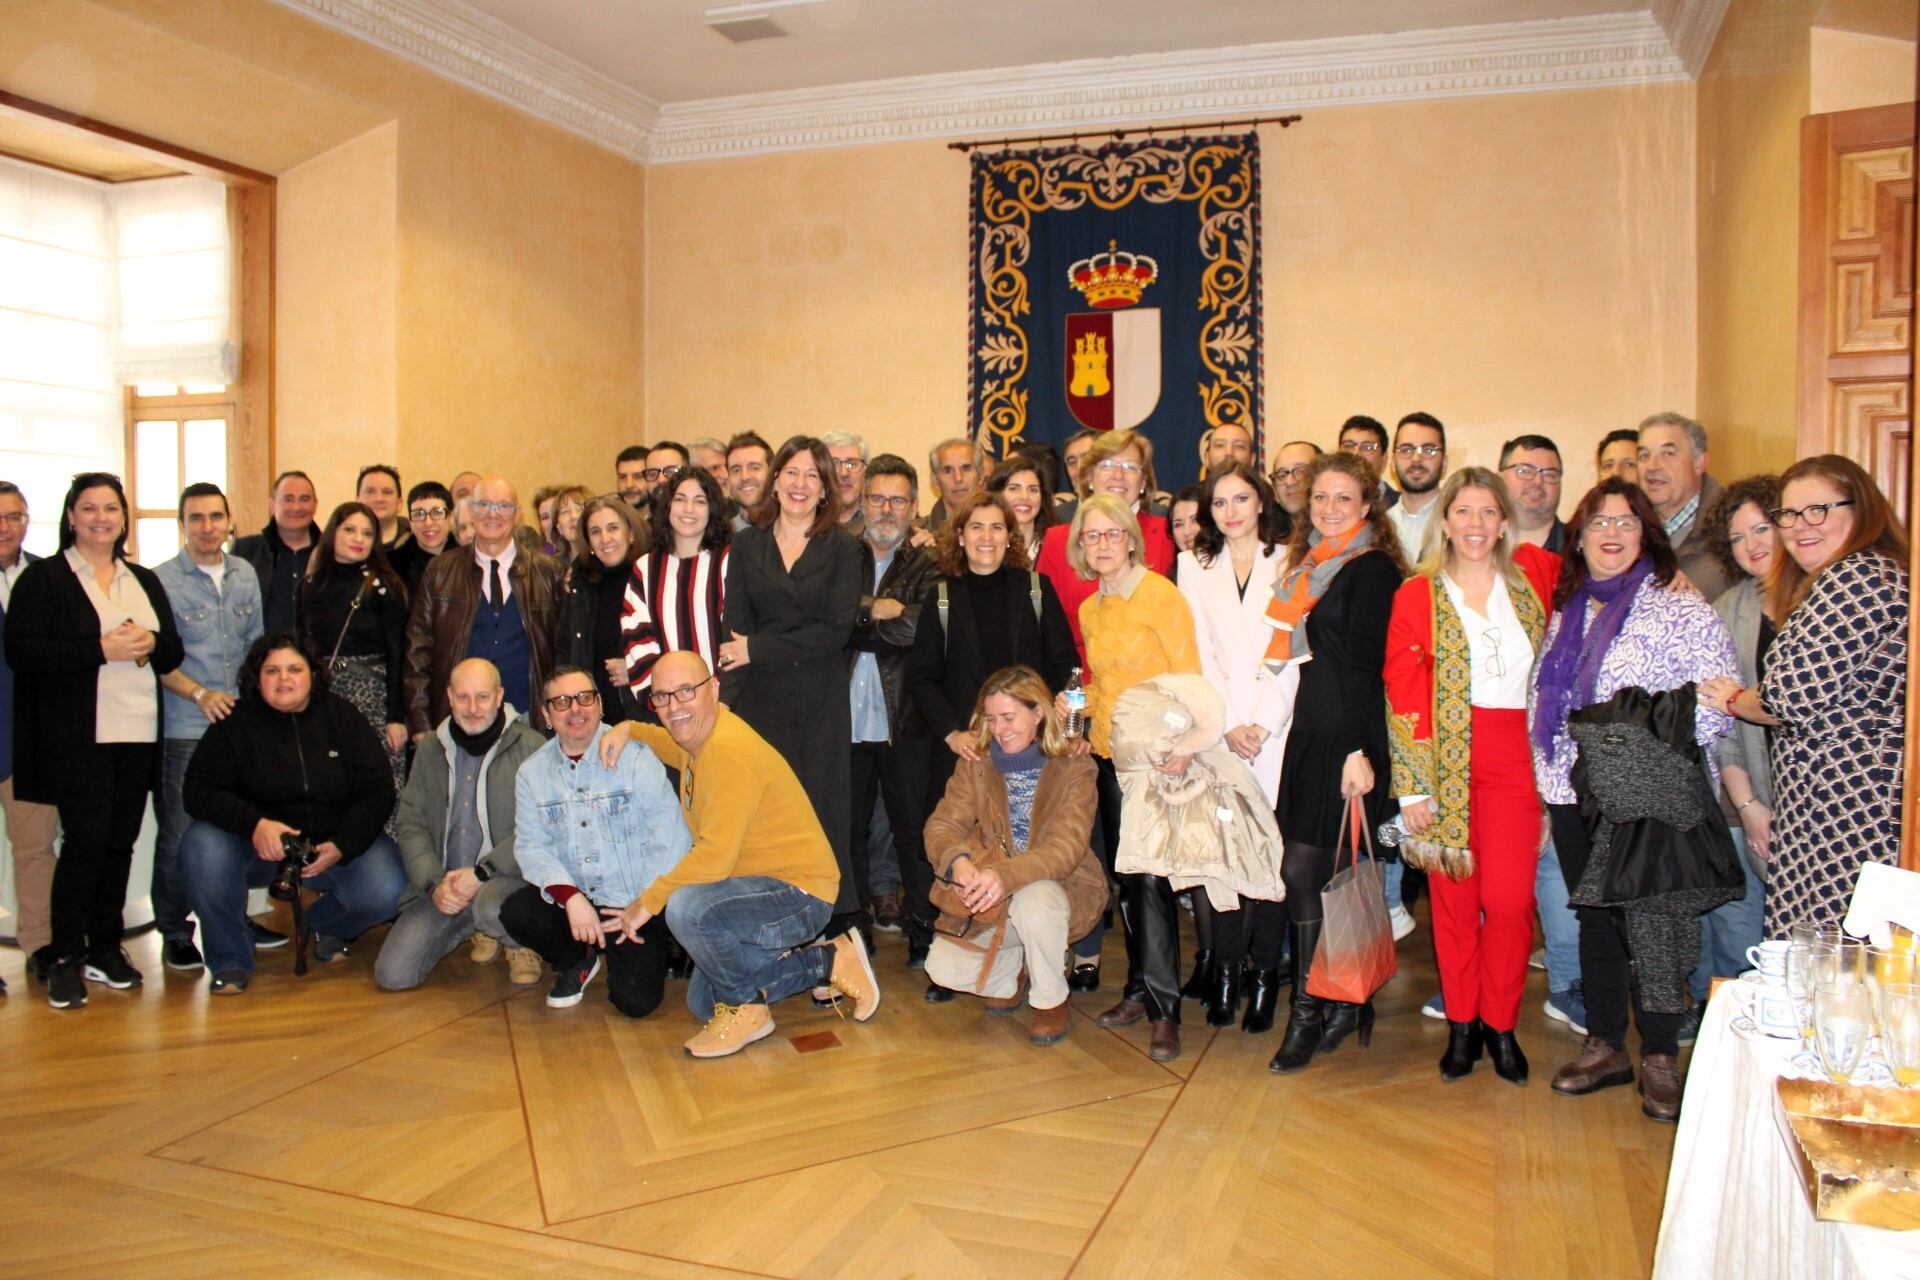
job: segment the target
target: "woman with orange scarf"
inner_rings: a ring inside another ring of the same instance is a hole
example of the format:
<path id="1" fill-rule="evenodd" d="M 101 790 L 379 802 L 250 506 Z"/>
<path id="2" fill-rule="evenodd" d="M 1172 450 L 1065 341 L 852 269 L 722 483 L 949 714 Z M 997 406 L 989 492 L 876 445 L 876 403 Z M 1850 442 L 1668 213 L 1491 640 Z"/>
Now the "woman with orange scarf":
<path id="1" fill-rule="evenodd" d="M 1276 815 L 1284 844 L 1282 866 L 1295 960 L 1292 1001 L 1285 1037 L 1269 1068 L 1277 1073 L 1300 1070 L 1318 1053 L 1331 1052 L 1356 1029 L 1363 1048 L 1371 1041 L 1373 1006 L 1330 1001 L 1308 995 L 1307 985 L 1323 923 L 1321 894 L 1332 876 L 1346 796 L 1362 796 L 1370 829 L 1384 819 L 1391 790 L 1382 674 L 1389 618 L 1405 570 L 1398 540 L 1379 500 L 1378 477 L 1369 463 L 1357 455 L 1333 452 L 1313 459 L 1304 480 L 1310 518 L 1295 525 L 1287 569 L 1275 582 L 1267 617 L 1276 629 L 1264 660 L 1275 669 L 1299 663 L 1300 680 L 1283 761 Z"/>
<path id="2" fill-rule="evenodd" d="M 1384 674 L 1390 717 L 1394 789 L 1408 834 L 1402 854 L 1430 871 L 1435 949 L 1451 1038 L 1438 1067 L 1443 1081 L 1462 1080 L 1485 1052 L 1502 1078 L 1523 1086 L 1529 1067 L 1514 1035 L 1532 941 L 1535 871 L 1542 842 L 1541 813 L 1527 737 L 1526 702 L 1532 662 L 1546 630 L 1560 561 L 1534 545 L 1513 545 L 1513 505 L 1501 477 L 1483 468 L 1467 467 L 1451 476 L 1438 494 L 1437 539 L 1395 596 Z"/>

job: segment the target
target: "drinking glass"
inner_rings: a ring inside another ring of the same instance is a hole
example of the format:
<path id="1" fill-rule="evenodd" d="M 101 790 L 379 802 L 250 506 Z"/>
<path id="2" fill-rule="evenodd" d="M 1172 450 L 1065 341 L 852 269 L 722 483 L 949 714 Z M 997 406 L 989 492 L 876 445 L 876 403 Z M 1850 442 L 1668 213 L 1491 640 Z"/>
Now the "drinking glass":
<path id="1" fill-rule="evenodd" d="M 1809 948 L 1811 955 L 1811 977 L 1809 996 L 1819 986 L 1843 982 L 1841 967 L 1841 951 L 1839 945 L 1832 943 L 1816 943 Z"/>
<path id="2" fill-rule="evenodd" d="M 1875 1013 L 1883 1020 L 1885 1016 L 1884 989 L 1889 985 L 1914 983 L 1920 975 L 1916 968 L 1916 957 L 1913 952 L 1901 949 L 1869 946 L 1867 953 L 1867 968 L 1869 984 L 1874 993 Z"/>
<path id="3" fill-rule="evenodd" d="M 1868 980 L 1867 945 L 1863 940 L 1842 937 L 1837 946 L 1839 961 L 1835 979 L 1840 982 L 1864 983 Z"/>
<path id="4" fill-rule="evenodd" d="M 1851 982 L 1821 985 L 1816 989 L 1814 1001 L 1815 1042 L 1828 1076 L 1835 1082 L 1847 1084 L 1861 1063 L 1872 1026 L 1873 1016 L 1871 992 L 1864 983 Z"/>
<path id="5" fill-rule="evenodd" d="M 1816 947 L 1805 944 L 1793 944 L 1788 950 L 1785 982 L 1790 996 L 1793 1001 L 1798 1029 L 1803 1040 L 1811 1040 L 1814 1035 L 1812 1000 L 1816 985 L 1815 966 Z"/>
<path id="6" fill-rule="evenodd" d="M 1838 924 L 1825 924 L 1808 921 L 1803 921 L 1792 926 L 1790 930 L 1790 942 L 1806 945 L 1829 944 L 1836 945 L 1843 939 L 1843 934 Z"/>
<path id="7" fill-rule="evenodd" d="M 1904 1089 L 1920 1085 L 1920 985 L 1905 983 L 1885 983 L 1880 991 L 1883 1008 L 1881 1024 L 1882 1051 L 1897 1084 Z"/>

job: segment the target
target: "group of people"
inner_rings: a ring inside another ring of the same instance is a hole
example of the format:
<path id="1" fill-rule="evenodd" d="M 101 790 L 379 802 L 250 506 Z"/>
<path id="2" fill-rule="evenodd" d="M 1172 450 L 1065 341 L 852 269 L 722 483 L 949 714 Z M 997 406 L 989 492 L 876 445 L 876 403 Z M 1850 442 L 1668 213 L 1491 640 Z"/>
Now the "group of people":
<path id="1" fill-rule="evenodd" d="M 944 440 L 928 454 L 929 513 L 915 464 L 850 434 L 635 445 L 617 457 L 614 494 L 555 485 L 524 510 L 510 481 L 471 473 L 402 490 L 394 468 L 373 465 L 323 525 L 306 475 L 276 478 L 267 528 L 232 542 L 226 496 L 198 483 L 180 497 L 181 555 L 153 570 L 128 561 L 126 495 L 111 474 L 78 475 L 60 508 L 60 555 L 28 565 L 25 495 L 0 482 L 0 782 L 20 899 L 19 939 L 54 1008 L 84 1006 L 88 983 L 138 986 L 119 934 L 128 867 L 149 793 L 159 819 L 152 896 L 168 968 L 209 971 L 216 994 L 245 991 L 257 948 L 287 941 L 246 916 L 248 888 L 311 891 L 312 957 L 331 962 L 386 920 L 375 980 L 410 989 L 465 941 L 479 960 L 503 946 L 517 983 L 554 975 L 549 1004 L 574 1005 L 603 969 L 612 1005 L 640 1018 L 687 974 L 695 1057 L 730 1054 L 772 1032 L 772 1004 L 803 992 L 865 1020 L 879 1004 L 874 933 L 900 933 L 936 1004 L 975 994 L 993 1015 L 1029 1007 L 1034 1044 L 1065 1037 L 1069 993 L 1100 988 L 1102 942 L 1117 909 L 1128 969 L 1103 1027 L 1148 1022 L 1155 1059 L 1178 1056 L 1182 999 L 1198 999 L 1210 1025 L 1268 1032 L 1292 986 L 1272 1070 L 1291 1073 L 1374 1029 L 1373 1005 L 1313 995 L 1326 889 L 1345 842 L 1379 833 L 1395 937 L 1413 929 L 1408 901 L 1425 873 L 1448 1039 L 1439 1074 L 1459 1080 L 1483 1057 L 1516 1084 L 1529 1077 L 1515 1029 L 1538 918 L 1552 1015 L 1586 1037 L 1552 1084 L 1567 1095 L 1638 1081 L 1649 1116 L 1678 1114 L 1677 1049 L 1710 978 L 1738 972 L 1750 942 L 1841 913 L 1861 863 L 1898 857 L 1905 691 L 1906 533 L 1867 474 L 1837 455 L 1719 488 L 1700 424 L 1665 413 L 1601 442 L 1594 484 L 1563 523 L 1561 452 L 1539 434 L 1507 441 L 1494 468 L 1448 468 L 1445 426 L 1416 412 L 1396 424 L 1349 418 L 1332 448 L 1288 441 L 1261 471 L 1252 432 L 1230 423 L 1208 433 L 1201 484 L 1161 494 L 1150 439 L 1129 431 L 1092 432 L 990 461 L 967 439 Z M 1234 875 L 1185 875 L 1145 798 L 1180 785 L 1239 788 L 1268 837 L 1234 838 Z M 1144 695 L 1179 703 L 1194 731 L 1142 746 Z M 1196 934 L 1192 977 L 1181 981 L 1182 892 Z M 1638 1071 L 1625 1051 L 1630 1006 L 1642 1032 Z"/>

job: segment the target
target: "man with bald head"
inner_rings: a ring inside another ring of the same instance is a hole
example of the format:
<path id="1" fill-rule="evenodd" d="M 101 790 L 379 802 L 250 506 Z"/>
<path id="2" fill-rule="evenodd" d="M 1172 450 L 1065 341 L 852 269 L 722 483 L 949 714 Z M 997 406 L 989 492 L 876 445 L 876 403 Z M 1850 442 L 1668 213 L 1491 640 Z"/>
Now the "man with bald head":
<path id="1" fill-rule="evenodd" d="M 477 932 L 496 939 L 506 936 L 499 915 L 502 902 L 525 885 L 515 855 L 515 784 L 520 765 L 544 746 L 544 740 L 505 699 L 498 671 L 484 658 L 468 658 L 453 666 L 447 689 L 451 712 L 419 746 L 395 816 L 395 832 L 408 883 L 400 899 L 400 913 L 384 941 L 375 966 L 376 983 L 384 990 L 407 990 L 422 984 L 438 962 Z M 509 947 L 508 958 L 513 981 L 521 986 L 539 982 L 540 957 L 529 949 Z"/>
<path id="2" fill-rule="evenodd" d="M 517 544 L 514 535 L 519 513 L 517 493 L 504 477 L 482 477 L 470 503 L 476 537 L 468 550 L 436 556 L 423 574 L 408 617 L 405 685 L 408 731 L 417 744 L 451 711 L 448 690 L 453 667 L 465 657 L 484 657 L 497 669 L 507 703 L 523 713 L 536 730 L 547 728 L 544 709 L 535 696 L 553 665 L 565 571 L 557 560 Z"/>
<path id="3" fill-rule="evenodd" d="M 653 669 L 648 701 L 665 727 L 630 721 L 626 731 L 680 773 L 680 802 L 694 844 L 672 869 L 654 879 L 628 908 L 609 914 L 609 929 L 635 939 L 649 922 L 664 914 L 668 928 L 697 965 L 687 996 L 688 1008 L 707 1025 L 684 1046 L 696 1058 L 725 1057 L 774 1032 L 770 1005 L 799 992 L 827 985 L 848 1002 L 853 1019 L 864 1023 L 876 1012 L 881 992 L 857 932 L 812 946 L 832 911 L 839 884 L 838 865 L 809 799 L 785 759 L 747 724 L 719 702 L 717 683 L 699 654 L 677 650 L 661 657 Z M 618 756 L 627 737 L 616 730 L 603 736 L 603 756 Z"/>

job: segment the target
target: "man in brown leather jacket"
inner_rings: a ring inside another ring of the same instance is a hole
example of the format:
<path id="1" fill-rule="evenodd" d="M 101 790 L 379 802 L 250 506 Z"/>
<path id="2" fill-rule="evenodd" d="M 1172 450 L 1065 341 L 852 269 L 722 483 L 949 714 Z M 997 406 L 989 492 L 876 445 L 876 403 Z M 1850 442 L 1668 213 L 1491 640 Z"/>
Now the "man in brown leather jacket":
<path id="1" fill-rule="evenodd" d="M 421 578 L 408 621 L 405 685 L 408 731 L 416 743 L 449 714 L 447 691 L 452 668 L 466 657 L 484 657 L 499 670 L 508 701 L 542 732 L 549 731 L 545 711 L 535 696 L 552 668 L 564 573 L 558 561 L 516 543 L 517 495 L 509 481 L 497 476 L 483 479 L 471 501 L 476 535 L 472 546 L 435 557 Z"/>

